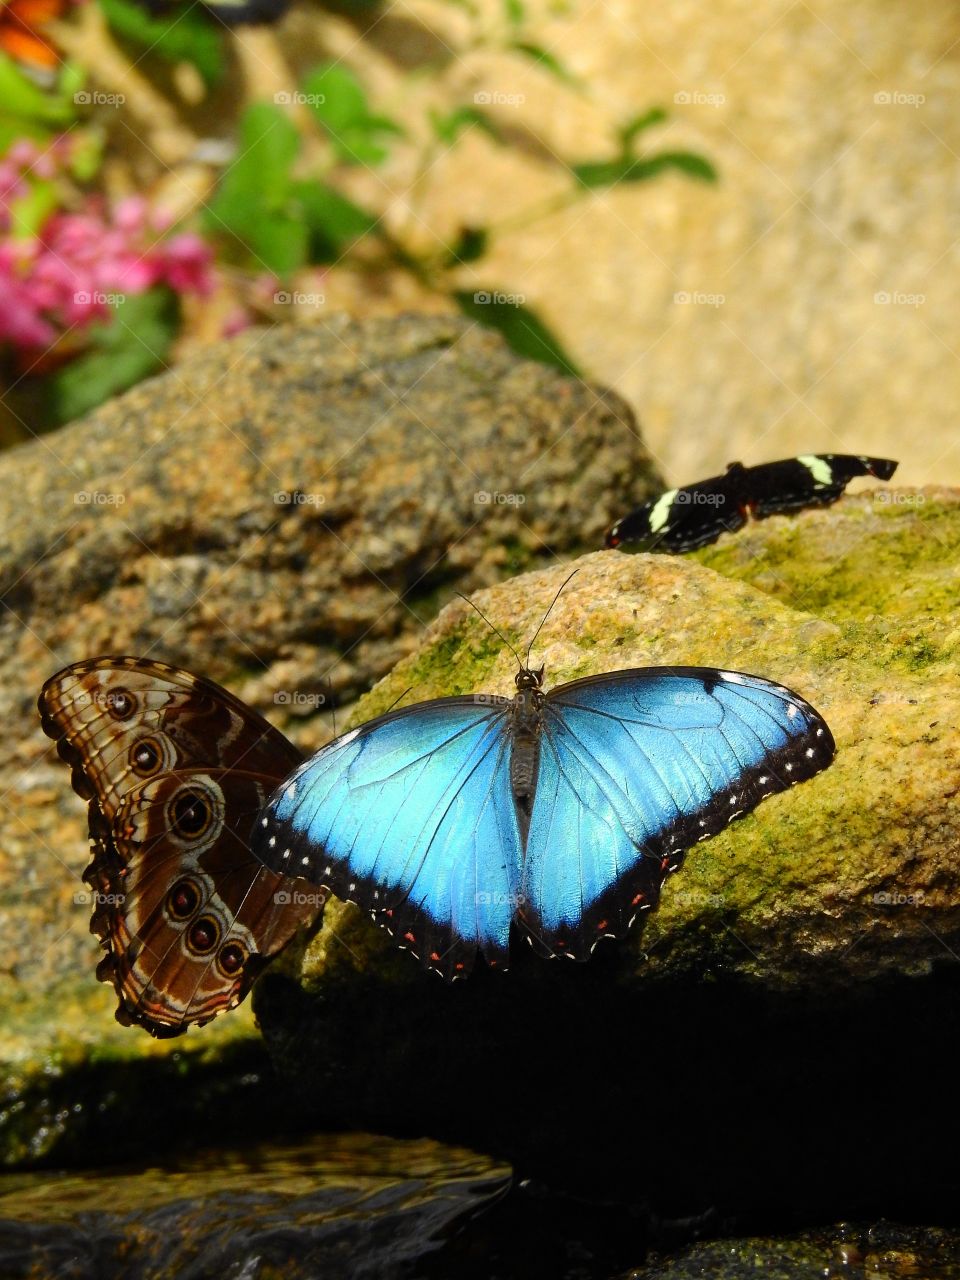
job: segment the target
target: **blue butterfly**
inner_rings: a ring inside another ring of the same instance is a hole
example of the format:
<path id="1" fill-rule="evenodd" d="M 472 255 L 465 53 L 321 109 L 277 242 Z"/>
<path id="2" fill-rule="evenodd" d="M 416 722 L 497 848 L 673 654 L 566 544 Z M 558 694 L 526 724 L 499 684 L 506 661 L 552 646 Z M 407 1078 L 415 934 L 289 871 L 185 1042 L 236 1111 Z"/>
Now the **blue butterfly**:
<path id="1" fill-rule="evenodd" d="M 253 853 L 270 869 L 312 881 L 368 911 L 426 966 L 450 978 L 467 975 L 480 953 L 491 968 L 505 968 L 512 924 L 517 924 L 539 954 L 586 960 L 601 936 L 623 937 L 639 912 L 656 904 L 664 877 L 680 865 L 683 851 L 754 808 L 764 797 L 809 778 L 830 764 L 836 747 L 828 725 L 814 708 L 789 689 L 755 676 L 707 668 L 655 667 L 619 671 L 577 680 L 543 693 L 543 672 L 521 664 L 514 698 L 486 694 L 446 697 L 392 711 L 334 739 L 288 777 L 266 805 L 253 832 Z"/>

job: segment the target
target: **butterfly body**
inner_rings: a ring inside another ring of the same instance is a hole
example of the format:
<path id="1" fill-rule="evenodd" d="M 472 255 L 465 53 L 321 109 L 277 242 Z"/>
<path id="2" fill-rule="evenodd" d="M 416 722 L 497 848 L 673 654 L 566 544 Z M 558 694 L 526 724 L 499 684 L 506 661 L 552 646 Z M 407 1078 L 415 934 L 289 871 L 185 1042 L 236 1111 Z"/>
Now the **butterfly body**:
<path id="1" fill-rule="evenodd" d="M 522 669 L 517 678 L 518 690 L 510 704 L 510 783 L 522 838 L 525 842 L 528 833 L 537 781 L 545 697 L 542 691 L 543 668 L 536 672 Z"/>
<path id="2" fill-rule="evenodd" d="M 118 1021 L 142 1025 L 157 1037 L 176 1036 L 240 1002 L 267 961 L 319 913 L 316 894 L 291 902 L 290 881 L 266 870 L 250 856 L 249 841 L 257 814 L 276 785 L 302 758 L 297 749 L 253 710 L 211 682 L 165 664 L 134 658 L 100 658 L 68 667 L 46 682 L 39 700 L 42 727 L 57 743 L 59 756 L 71 765 L 74 790 L 87 801 L 93 860 L 83 876 L 93 891 L 92 929 L 106 949 L 97 976 L 114 984 L 119 998 Z"/>
<path id="3" fill-rule="evenodd" d="M 814 775 L 833 759 L 834 741 L 822 717 L 797 694 L 758 677 L 706 668 L 640 668 L 587 678 L 543 692 L 543 672 L 521 668 L 514 698 L 483 694 L 443 698 L 391 712 L 336 739 L 301 766 L 274 794 L 257 823 L 252 850 L 271 869 L 303 877 L 366 909 L 426 966 L 450 978 L 466 975 L 480 953 L 491 968 L 506 968 L 512 925 L 521 930 L 539 954 L 585 960 L 602 936 L 623 937 L 640 911 L 656 903 L 664 877 L 679 866 L 684 850 L 755 807 L 765 796 Z"/>
<path id="4" fill-rule="evenodd" d="M 840 454 L 801 455 L 749 468 L 738 462 L 731 463 L 724 474 L 669 491 L 635 509 L 613 526 L 605 538 L 607 547 L 633 546 L 642 549 L 679 553 L 712 543 L 724 532 L 732 532 L 742 527 L 750 517 L 760 519 L 809 507 L 827 505 L 839 499 L 852 478 L 867 475 L 889 481 L 899 464 L 892 460 Z"/>

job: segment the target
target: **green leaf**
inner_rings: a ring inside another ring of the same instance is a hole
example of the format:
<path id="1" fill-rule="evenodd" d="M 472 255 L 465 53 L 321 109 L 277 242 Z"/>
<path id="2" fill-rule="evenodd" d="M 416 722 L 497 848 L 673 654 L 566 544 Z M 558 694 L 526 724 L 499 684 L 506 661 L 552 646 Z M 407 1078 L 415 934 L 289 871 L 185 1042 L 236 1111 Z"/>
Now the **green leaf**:
<path id="1" fill-rule="evenodd" d="M 371 131 L 364 126 L 344 128 L 338 133 L 329 135 L 340 161 L 349 165 L 357 165 L 376 166 L 382 163 L 388 154 L 388 150 L 376 140 Z"/>
<path id="2" fill-rule="evenodd" d="M 533 60 L 545 70 L 551 73 L 559 79 L 570 85 L 579 86 L 579 80 L 562 64 L 558 58 L 549 51 L 541 46 L 527 41 L 513 41 L 509 47 Z"/>
<path id="3" fill-rule="evenodd" d="M 304 80 L 303 89 L 314 111 L 329 136 L 340 160 L 345 163 L 375 165 L 381 163 L 388 153 L 381 140 L 383 135 L 401 135 L 403 130 L 394 120 L 369 112 L 365 90 L 353 74 L 341 63 L 314 69 Z"/>
<path id="4" fill-rule="evenodd" d="M 619 129 L 618 134 L 622 151 L 627 154 L 631 149 L 632 142 L 640 133 L 653 126 L 663 122 L 668 118 L 667 113 L 663 108 L 655 107 L 642 114 L 632 118 Z"/>
<path id="5" fill-rule="evenodd" d="M 309 262 L 330 262 L 340 257 L 347 245 L 376 229 L 378 219 L 326 184 L 319 182 L 304 182 L 295 184 L 294 191 L 309 232 Z"/>
<path id="6" fill-rule="evenodd" d="M 308 255 L 308 233 L 295 201 L 291 169 L 299 150 L 300 138 L 295 126 L 278 105 L 256 102 L 249 107 L 242 117 L 237 157 L 226 171 L 205 215 L 205 226 L 214 233 L 227 233 L 242 245 L 257 263 L 277 275 L 284 276 L 306 263 Z"/>
<path id="7" fill-rule="evenodd" d="M 334 130 L 350 127 L 366 119 L 369 113 L 364 89 L 354 75 L 343 64 L 331 64 L 316 68 L 308 73 L 303 83 L 303 89 L 320 121 L 329 129 Z"/>
<path id="8" fill-rule="evenodd" d="M 267 207 L 276 207 L 288 198 L 291 183 L 290 172 L 300 150 L 300 137 L 296 127 L 280 106 L 260 101 L 248 107 L 241 118 L 237 154 L 224 175 L 225 182 L 232 182 L 245 192 L 256 192 Z"/>
<path id="9" fill-rule="evenodd" d="M 21 138 L 28 138 L 35 141 L 44 141 L 50 137 L 50 130 L 33 122 L 12 118 L 6 120 L 0 112 L 0 156 L 4 155 L 15 142 Z"/>
<path id="10" fill-rule="evenodd" d="M 30 185 L 28 193 L 10 203 L 10 223 L 12 235 L 16 239 L 31 239 L 39 233 L 50 214 L 57 208 L 60 202 L 59 196 L 55 183 L 48 181 L 38 181 Z"/>
<path id="11" fill-rule="evenodd" d="M 696 153 L 688 152 L 662 152 L 648 158 L 646 163 L 650 170 L 650 177 L 666 170 L 675 169 L 701 181 L 714 182 L 718 179 L 717 171 L 706 158 Z"/>
<path id="12" fill-rule="evenodd" d="M 76 180 L 82 183 L 90 182 L 99 170 L 103 155 L 105 139 L 101 132 L 88 129 L 76 131 L 72 136 L 72 144 L 69 154 L 69 171 Z"/>
<path id="13" fill-rule="evenodd" d="M 85 68 L 76 63 L 68 62 L 62 66 L 59 84 L 59 91 L 64 98 L 72 100 L 75 94 L 81 90 L 86 82 L 87 73 Z"/>
<path id="14" fill-rule="evenodd" d="M 464 131 L 473 127 L 480 128 L 498 143 L 501 139 L 499 131 L 492 119 L 477 107 L 462 105 L 445 115 L 431 109 L 430 116 L 431 124 L 437 137 L 448 145 L 453 145 Z"/>
<path id="15" fill-rule="evenodd" d="M 171 62 L 188 62 L 195 66 L 206 84 L 210 87 L 220 81 L 225 68 L 223 42 L 220 31 L 203 14 L 201 6 L 179 7 L 167 13 L 152 13 L 143 5 L 132 0 L 98 0 L 111 30 L 134 44 Z"/>
<path id="16" fill-rule="evenodd" d="M 521 0 L 503 0 L 503 6 L 506 19 L 513 26 L 518 26 L 523 23 L 525 16 L 525 7 Z"/>
<path id="17" fill-rule="evenodd" d="M 621 156 L 609 161 L 588 162 L 572 165 L 570 170 L 583 186 L 592 188 L 645 181 L 649 180 L 668 170 L 674 169 L 703 181 L 716 181 L 717 175 L 713 167 L 705 158 L 694 153 L 680 152 L 663 152 L 650 157 Z"/>
<path id="18" fill-rule="evenodd" d="M 127 389 L 164 365 L 178 324 L 178 310 L 175 294 L 163 287 L 126 298 L 110 321 L 99 324 L 90 330 L 91 348 L 51 376 L 50 385 L 53 412 L 59 422 L 67 422 L 96 407 L 112 396 Z"/>
<path id="19" fill-rule="evenodd" d="M 572 376 L 581 377 L 580 372 L 555 336 L 533 311 L 520 302 L 507 300 L 512 296 L 490 289 L 471 291 L 455 291 L 453 295 L 462 312 L 482 325 L 500 332 L 510 347 L 519 354 L 555 367 Z"/>
<path id="20" fill-rule="evenodd" d="M 486 252 L 488 245 L 488 231 L 482 227 L 472 227 L 466 226 L 461 228 L 457 242 L 451 249 L 448 265 L 453 266 L 472 262 L 480 258 Z"/>
<path id="21" fill-rule="evenodd" d="M 69 122 L 75 113 L 73 103 L 61 92 L 47 92 L 39 87 L 25 75 L 7 55 L 0 53 L 0 109 L 4 118 L 17 117 L 39 124 L 55 126 Z"/>
<path id="22" fill-rule="evenodd" d="M 255 259 L 277 276 L 285 279 L 309 261 L 309 231 L 302 219 L 294 214 L 274 213 L 262 220 L 258 227 L 249 230 L 245 242 Z"/>

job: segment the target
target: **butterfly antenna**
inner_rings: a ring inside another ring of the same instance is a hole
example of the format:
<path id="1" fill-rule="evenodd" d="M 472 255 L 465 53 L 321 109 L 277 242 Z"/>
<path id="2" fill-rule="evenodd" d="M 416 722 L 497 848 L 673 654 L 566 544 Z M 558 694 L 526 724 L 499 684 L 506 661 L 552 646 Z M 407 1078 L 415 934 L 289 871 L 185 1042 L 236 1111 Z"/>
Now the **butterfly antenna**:
<path id="1" fill-rule="evenodd" d="M 476 611 L 481 618 L 501 640 L 508 649 L 512 652 L 518 663 L 521 669 L 523 669 L 523 663 L 517 651 L 498 628 L 491 622 L 475 603 L 462 593 L 456 591 L 456 594 Z"/>
<path id="2" fill-rule="evenodd" d="M 412 685 L 402 692 L 387 709 L 388 710 L 382 714 L 389 714 L 402 700 L 408 694 L 412 692 L 414 687 Z"/>
<path id="3" fill-rule="evenodd" d="M 568 584 L 576 573 L 580 571 L 577 567 L 570 574 L 560 587 L 542 619 L 528 646 L 526 668 L 529 669 L 530 657 L 533 646 L 551 612 Z"/>

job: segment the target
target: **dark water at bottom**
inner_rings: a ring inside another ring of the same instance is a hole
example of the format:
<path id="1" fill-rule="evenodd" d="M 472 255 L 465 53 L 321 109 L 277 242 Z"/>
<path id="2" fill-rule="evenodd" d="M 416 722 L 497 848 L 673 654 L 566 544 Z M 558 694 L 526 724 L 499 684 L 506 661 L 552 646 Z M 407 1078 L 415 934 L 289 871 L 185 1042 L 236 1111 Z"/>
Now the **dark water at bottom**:
<path id="1" fill-rule="evenodd" d="M 696 1239 L 724 1235 L 724 1224 L 708 1211 L 699 1218 L 664 1223 L 641 1207 L 575 1198 L 514 1177 L 510 1167 L 470 1151 L 427 1140 L 397 1140 L 366 1134 L 320 1135 L 302 1143 L 210 1152 L 150 1168 L 11 1174 L 0 1177 L 0 1280 L 276 1280 L 373 1280 L 619 1280 L 685 1280 L 693 1276 L 737 1280 L 760 1276 L 790 1280 L 811 1278 L 955 1280 L 960 1277 L 960 1233 L 887 1224 L 836 1226 L 781 1239 Z"/>

